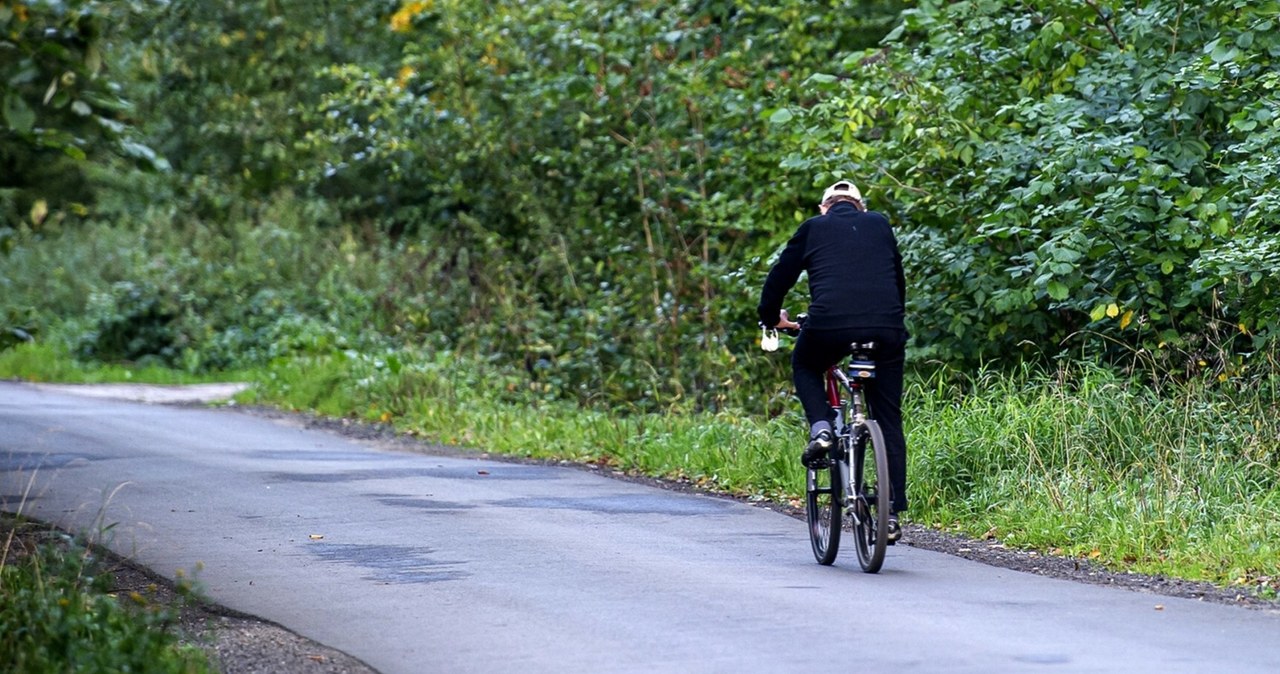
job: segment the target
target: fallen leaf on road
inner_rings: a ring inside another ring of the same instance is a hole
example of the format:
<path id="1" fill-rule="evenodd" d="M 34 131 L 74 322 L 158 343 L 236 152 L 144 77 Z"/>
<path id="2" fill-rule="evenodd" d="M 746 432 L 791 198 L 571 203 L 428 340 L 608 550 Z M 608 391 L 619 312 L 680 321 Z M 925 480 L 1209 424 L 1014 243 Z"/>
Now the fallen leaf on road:
<path id="1" fill-rule="evenodd" d="M 312 534 L 308 537 L 313 540 L 320 540 L 324 538 L 324 536 L 320 534 Z"/>
<path id="2" fill-rule="evenodd" d="M 1156 604 L 1158 605 L 1155 605 L 1154 609 L 1158 611 L 1163 611 L 1165 607 L 1161 604 Z"/>
<path id="3" fill-rule="evenodd" d="M 477 471 L 479 475 L 488 475 L 491 473 L 488 471 L 484 470 L 481 470 Z"/>

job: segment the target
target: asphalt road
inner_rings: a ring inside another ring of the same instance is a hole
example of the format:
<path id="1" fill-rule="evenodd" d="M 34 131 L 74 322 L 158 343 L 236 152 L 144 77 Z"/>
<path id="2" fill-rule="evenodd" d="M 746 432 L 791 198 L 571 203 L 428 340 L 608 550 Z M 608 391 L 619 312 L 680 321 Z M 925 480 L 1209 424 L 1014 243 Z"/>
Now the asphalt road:
<path id="1" fill-rule="evenodd" d="M 850 549 L 831 569 L 812 562 L 803 522 L 767 510 L 711 497 L 668 492 L 575 469 L 502 463 L 398 450 L 235 411 L 124 402 L 0 382 L 0 504 L 70 528 L 99 530 L 109 524 L 110 546 L 165 575 L 192 571 L 212 601 L 281 624 L 306 637 L 347 652 L 382 672 L 814 672 L 819 671 L 976 672 L 1280 672 L 1280 614 L 1042 578 L 905 546 L 893 547 L 879 575 L 862 574 Z"/>

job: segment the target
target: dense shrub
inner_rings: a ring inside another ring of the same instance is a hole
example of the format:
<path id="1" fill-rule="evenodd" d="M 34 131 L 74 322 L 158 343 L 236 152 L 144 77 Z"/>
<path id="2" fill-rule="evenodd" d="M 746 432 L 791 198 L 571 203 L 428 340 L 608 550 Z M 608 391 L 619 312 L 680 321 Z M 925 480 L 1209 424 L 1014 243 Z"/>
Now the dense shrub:
<path id="1" fill-rule="evenodd" d="M 28 549 L 23 543 L 37 535 L 5 536 L 0 556 L 0 642 L 0 659 L 11 672 L 211 672 L 207 658 L 195 647 L 181 644 L 176 624 L 177 607 L 158 604 L 139 590 L 112 596 L 113 584 L 101 562 L 82 544 L 66 536 L 49 534 L 44 541 Z M 183 582 L 178 588 L 184 599 L 191 594 L 190 582 Z M 20 522 L 14 526 L 31 527 Z"/>
<path id="2" fill-rule="evenodd" d="M 157 359 L 168 365 L 176 364 L 181 347 L 173 324 L 177 316 L 175 299 L 157 286 L 147 283 L 121 282 L 113 285 L 108 291 L 94 294 L 90 301 L 86 318 L 88 330 L 79 337 L 76 352 L 79 357 L 109 362 Z"/>
<path id="3" fill-rule="evenodd" d="M 1157 367 L 1247 377 L 1276 335 L 1276 144 L 1275 2 L 993 2 L 750 3 L 733 0 L 488 2 L 457 0 L 316 5 L 301 1 L 128 4 L 101 27 L 138 132 L 172 157 L 173 177 L 110 176 L 108 161 L 85 173 L 112 189 L 83 211 L 94 228 L 30 223 L 0 233 L 8 251 L 0 309 L 36 307 L 23 332 L 64 324 L 94 357 L 153 357 L 197 371 L 266 362 L 282 355 L 401 342 L 480 355 L 507 364 L 565 397 L 654 408 L 670 405 L 774 407 L 787 364 L 755 350 L 753 304 L 771 255 L 812 208 L 816 189 L 837 174 L 853 176 L 896 224 L 908 260 L 914 362 L 936 359 L 964 366 L 995 359 L 1078 356 L 1149 364 L 1148 353 L 1170 353 Z M 154 296 L 150 305 L 110 289 L 121 281 Z M 12 193 L 0 193 L 6 214 L 32 220 Z M 23 275 L 44 273 L 36 258 L 53 263 L 44 291 Z"/>
<path id="4" fill-rule="evenodd" d="M 794 135 L 792 165 L 819 172 L 865 175 L 873 193 L 900 221 L 911 268 L 914 326 L 922 352 L 950 360 L 1052 355 L 1069 348 L 1084 354 L 1176 351 L 1183 362 L 1210 361 L 1227 377 L 1248 364 L 1234 355 L 1254 352 L 1280 335 L 1280 289 L 1276 277 L 1280 171 L 1275 149 L 1280 146 L 1280 2 L 1152 2 L 923 2 L 908 12 L 884 49 L 852 54 L 814 85 L 823 92 L 817 105 L 794 110 L 782 124 Z"/>

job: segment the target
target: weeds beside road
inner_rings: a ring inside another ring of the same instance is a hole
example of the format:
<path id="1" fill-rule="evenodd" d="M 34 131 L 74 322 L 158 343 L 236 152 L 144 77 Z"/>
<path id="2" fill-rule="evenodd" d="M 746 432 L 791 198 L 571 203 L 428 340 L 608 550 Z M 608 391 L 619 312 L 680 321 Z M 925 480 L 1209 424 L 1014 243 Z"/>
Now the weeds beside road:
<path id="1" fill-rule="evenodd" d="M 158 585 L 120 590 L 106 567 L 90 547 L 72 537 L 41 524 L 6 516 L 0 517 L 0 645 L 0 660 L 17 672 L 116 672 L 139 671 L 197 673 L 213 671 L 203 651 L 182 641 L 177 617 L 184 603 L 193 597 L 189 580 L 165 585 L 172 601 L 155 602 Z"/>

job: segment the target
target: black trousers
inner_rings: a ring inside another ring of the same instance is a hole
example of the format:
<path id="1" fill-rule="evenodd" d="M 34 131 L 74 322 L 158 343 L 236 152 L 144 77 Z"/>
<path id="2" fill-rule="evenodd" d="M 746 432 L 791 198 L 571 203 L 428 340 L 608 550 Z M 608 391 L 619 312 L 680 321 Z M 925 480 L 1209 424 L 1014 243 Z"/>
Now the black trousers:
<path id="1" fill-rule="evenodd" d="M 895 512 L 905 511 L 908 504 L 906 486 L 906 445 L 902 422 L 901 400 L 903 391 L 906 331 L 894 329 L 853 329 L 834 330 L 802 329 L 794 348 L 792 358 L 794 384 L 810 426 L 821 420 L 834 421 L 834 411 L 827 400 L 824 376 L 827 369 L 849 354 L 851 342 L 875 342 L 877 347 L 871 355 L 876 363 L 876 377 L 863 383 L 868 406 L 884 435 L 893 492 L 892 506 Z"/>

